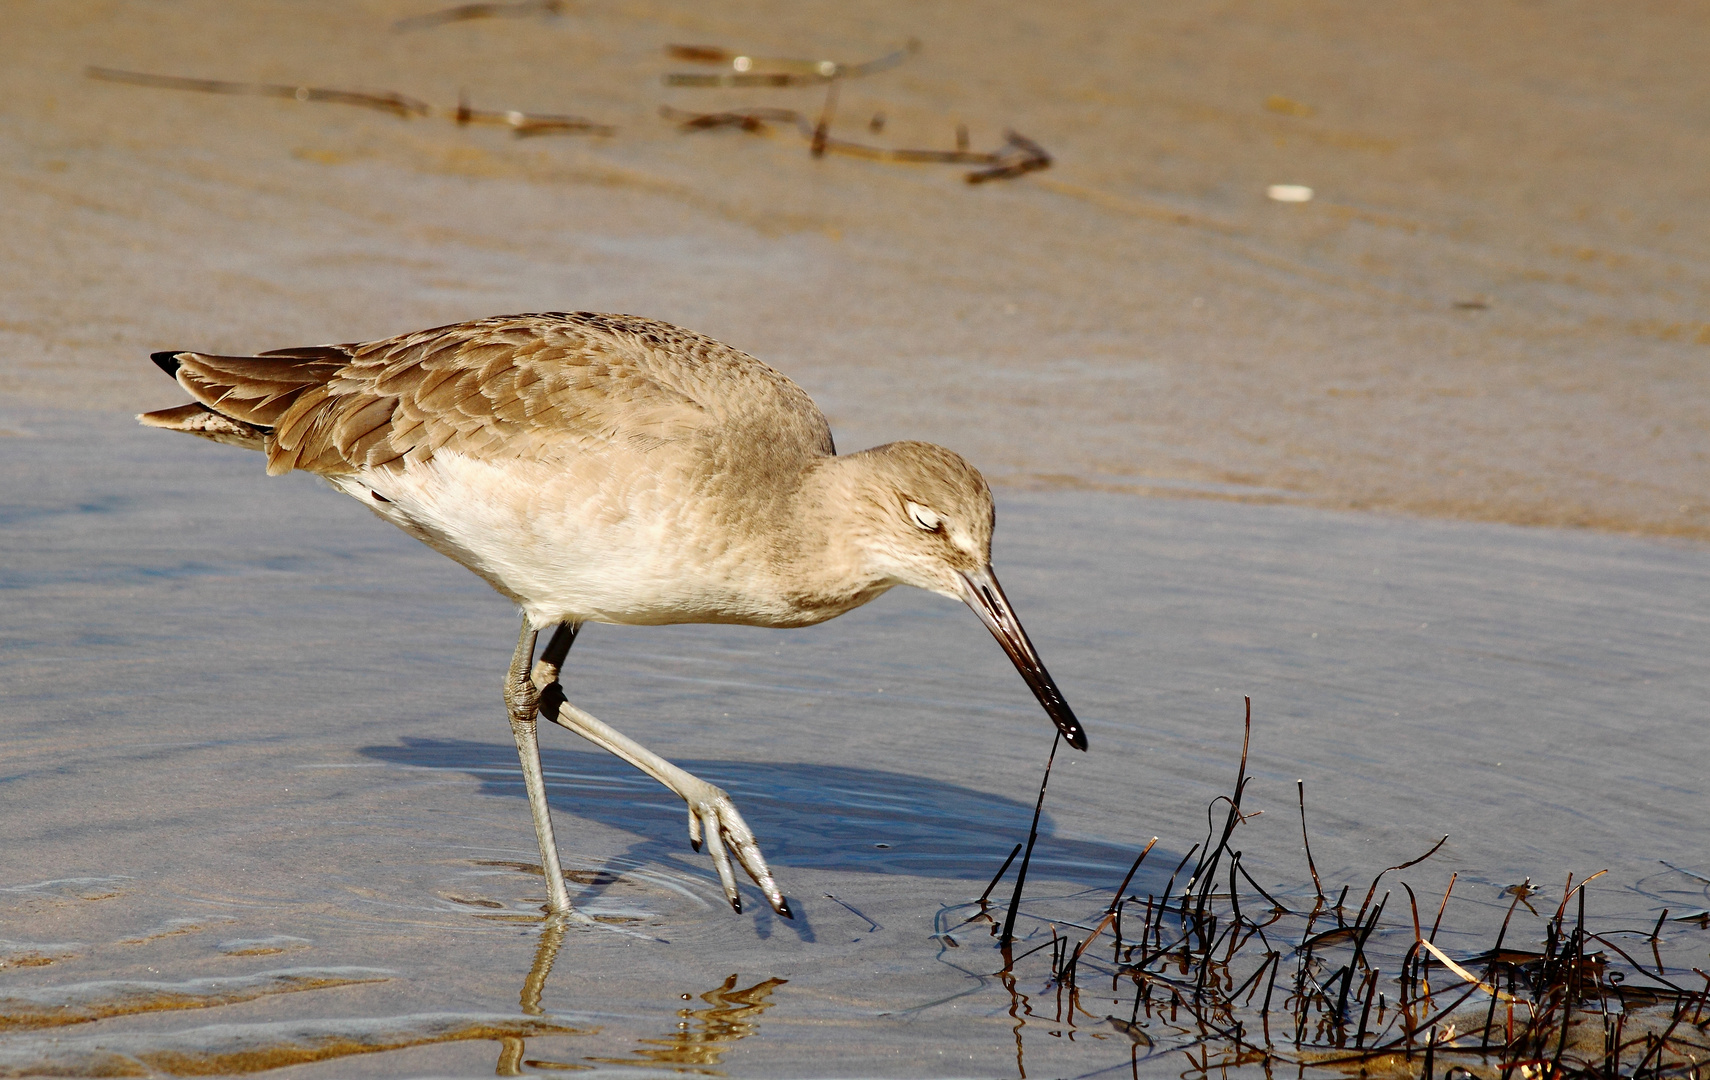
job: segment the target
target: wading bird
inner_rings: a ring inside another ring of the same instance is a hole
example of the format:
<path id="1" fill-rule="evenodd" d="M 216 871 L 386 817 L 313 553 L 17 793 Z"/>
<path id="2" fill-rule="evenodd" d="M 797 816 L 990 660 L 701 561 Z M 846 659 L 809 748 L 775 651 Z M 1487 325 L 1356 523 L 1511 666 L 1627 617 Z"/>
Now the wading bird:
<path id="1" fill-rule="evenodd" d="M 425 330 L 371 343 L 286 349 L 251 357 L 163 351 L 152 357 L 195 401 L 138 417 L 145 424 L 264 452 L 270 476 L 299 469 L 318 474 L 389 522 L 473 571 L 523 610 L 521 631 L 504 689 L 554 912 L 570 911 L 552 828 L 535 730 L 540 713 L 637 767 L 686 800 L 691 845 L 706 844 L 730 905 L 741 911 L 730 851 L 781 916 L 791 915 L 753 835 L 727 795 L 565 701 L 557 676 L 579 629 L 587 622 L 646 625 L 698 622 L 794 627 L 816 624 L 864 604 L 896 585 L 911 585 L 966 602 L 998 640 L 1067 742 L 1085 750 L 1087 737 L 1030 643 L 990 568 L 993 500 L 982 476 L 959 455 L 929 443 L 904 441 L 837 456 L 826 419 L 802 389 L 753 357 L 682 328 L 640 317 L 585 313 L 546 313 L 499 317 Z M 553 635 L 535 663 L 537 635 L 550 627 Z"/>

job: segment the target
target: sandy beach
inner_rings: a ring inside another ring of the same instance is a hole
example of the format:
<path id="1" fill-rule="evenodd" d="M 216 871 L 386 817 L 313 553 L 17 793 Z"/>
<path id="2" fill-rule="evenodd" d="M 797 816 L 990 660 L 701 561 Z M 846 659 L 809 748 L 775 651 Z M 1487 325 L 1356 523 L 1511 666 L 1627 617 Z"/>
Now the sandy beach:
<path id="1" fill-rule="evenodd" d="M 516 613 L 476 579 L 303 474 L 268 479 L 254 454 L 137 427 L 130 414 L 183 399 L 146 356 L 169 347 L 241 352 L 383 335 L 502 312 L 627 311 L 679 322 L 757 355 L 803 385 L 824 408 L 844 451 L 908 436 L 947 444 L 980 465 L 998 493 L 995 564 L 1051 670 L 1090 730 L 1091 753 L 1058 758 L 1019 930 L 1030 949 L 1095 917 L 1149 838 L 1160 838 L 1131 891 L 1161 896 L 1235 774 L 1245 694 L 1254 698 L 1251 819 L 1239 833 L 1254 880 L 1295 908 L 1313 900 L 1294 800 L 1305 782 L 1317 871 L 1334 892 L 1451 839 L 1404 878 L 1426 902 L 1459 874 L 1439 943 L 1463 958 L 1487 946 L 1519 886 L 1597 873 L 1591 916 L 1658 937 L 1658 965 L 1687 972 L 1707 948 L 1702 735 L 1710 581 L 1710 228 L 1705 219 L 1710 24 L 1692 4 L 1132 5 L 600 4 L 399 28 L 434 3 L 11 3 L 0 15 L 0 1016 L 0 1075 L 485 1075 L 980 1076 L 1183 1075 L 1182 1040 L 1158 1026 L 1148 1049 L 1107 1021 L 1134 995 L 1089 988 L 1067 1009 L 1034 958 L 1009 981 L 968 907 L 1027 829 L 1051 727 L 969 612 L 905 589 L 814 630 L 590 627 L 565 672 L 571 700 L 733 793 L 799 917 L 730 913 L 669 792 L 560 731 L 545 733 L 545 765 L 574 899 L 600 926 L 553 939 L 499 687 Z M 875 147 L 993 150 L 1014 130 L 1051 153 L 1050 168 L 971 186 L 967 166 L 813 155 L 792 125 L 683 132 L 659 110 L 823 109 L 824 87 L 669 87 L 666 75 L 731 70 L 670 57 L 672 44 L 857 64 L 914 42 L 902 64 L 841 83 L 830 136 Z M 409 95 L 428 116 L 288 97 L 193 92 L 88 78 L 89 66 L 167 77 Z M 613 132 L 519 137 L 503 123 L 457 125 L 458 100 L 478 110 L 585 116 Z M 1372 945 L 1391 971 L 1414 931 L 1395 914 Z M 1537 948 L 1547 919 L 1520 909 L 1513 941 Z M 1309 202 L 1270 199 L 1274 184 L 1311 187 Z"/>
<path id="2" fill-rule="evenodd" d="M 556 18 L 493 18 L 399 31 L 396 20 L 439 8 L 393 3 L 329 4 L 14 4 L 8 9 L 0 108 L 0 296 L 1 390 L 13 401 L 129 410 L 174 400 L 136 356 L 164 346 L 238 351 L 375 338 L 421 326 L 526 309 L 624 310 L 680 322 L 756 354 L 793 376 L 825 405 L 847 446 L 911 435 L 957 447 L 1001 483 L 1188 494 L 1665 535 L 1709 537 L 1710 236 L 1702 213 L 1710 145 L 1701 112 L 1710 29 L 1693 5 L 1489 4 L 1078 5 L 1072 13 L 940 5 L 569 5 Z M 961 123 L 975 148 L 994 148 L 1012 127 L 1056 157 L 1049 171 L 971 189 L 959 168 L 811 157 L 795 133 L 679 132 L 658 109 L 821 108 L 820 89 L 685 89 L 662 86 L 673 42 L 853 62 L 887 54 L 913 37 L 922 47 L 906 64 L 845 86 L 832 133 L 885 146 L 950 148 Z M 89 81 L 88 65 L 174 76 L 398 92 L 435 106 L 578 114 L 616 127 L 614 136 L 534 137 L 337 105 L 188 93 Z M 1310 185 L 1309 204 L 1267 200 L 1270 184 Z"/>

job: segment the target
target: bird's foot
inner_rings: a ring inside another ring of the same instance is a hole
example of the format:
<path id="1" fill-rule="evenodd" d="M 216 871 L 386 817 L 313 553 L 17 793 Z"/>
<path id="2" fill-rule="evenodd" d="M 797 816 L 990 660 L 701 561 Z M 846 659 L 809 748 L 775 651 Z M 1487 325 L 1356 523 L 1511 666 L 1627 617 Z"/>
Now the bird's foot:
<path id="1" fill-rule="evenodd" d="M 753 834 L 725 791 L 713 785 L 702 783 L 702 788 L 684 795 L 688 805 L 688 826 L 692 846 L 699 852 L 704 838 L 727 899 L 735 911 L 741 913 L 742 906 L 730 858 L 731 852 L 760 889 L 775 912 L 784 917 L 793 919 L 793 914 L 775 882 Z"/>

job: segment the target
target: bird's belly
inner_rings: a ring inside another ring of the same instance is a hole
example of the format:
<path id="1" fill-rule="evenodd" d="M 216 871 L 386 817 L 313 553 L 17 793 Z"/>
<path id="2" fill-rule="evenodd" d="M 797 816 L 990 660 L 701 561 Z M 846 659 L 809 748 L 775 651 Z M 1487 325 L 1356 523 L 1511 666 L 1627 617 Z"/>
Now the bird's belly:
<path id="1" fill-rule="evenodd" d="M 728 622 L 764 625 L 805 625 L 838 613 L 803 609 L 785 593 L 760 534 L 710 519 L 707 499 L 696 497 L 680 477 L 593 460 L 574 467 L 516 459 L 493 462 L 441 452 L 425 465 L 332 478 L 336 486 L 419 539 L 474 571 L 500 592 L 518 603 L 538 627 L 571 620 L 629 624 Z"/>

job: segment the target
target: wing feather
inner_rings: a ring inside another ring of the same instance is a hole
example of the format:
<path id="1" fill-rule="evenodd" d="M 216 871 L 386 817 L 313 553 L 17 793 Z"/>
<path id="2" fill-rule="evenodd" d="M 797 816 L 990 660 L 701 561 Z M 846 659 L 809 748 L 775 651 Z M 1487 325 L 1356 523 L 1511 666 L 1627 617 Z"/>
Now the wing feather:
<path id="1" fill-rule="evenodd" d="M 550 313 L 496 318 L 426 330 L 373 343 L 284 349 L 250 358 L 177 353 L 179 383 L 208 409 L 264 431 L 270 474 L 302 469 L 333 475 L 382 466 L 400 468 L 449 451 L 486 456 L 565 456 L 600 445 L 643 452 L 715 436 L 733 446 L 762 442 L 779 453 L 818 456 L 834 453 L 826 421 L 799 387 L 750 356 L 674 326 L 632 316 Z"/>

